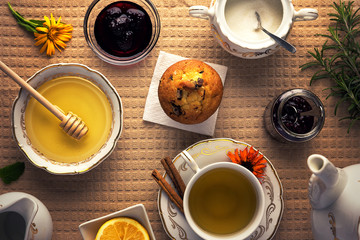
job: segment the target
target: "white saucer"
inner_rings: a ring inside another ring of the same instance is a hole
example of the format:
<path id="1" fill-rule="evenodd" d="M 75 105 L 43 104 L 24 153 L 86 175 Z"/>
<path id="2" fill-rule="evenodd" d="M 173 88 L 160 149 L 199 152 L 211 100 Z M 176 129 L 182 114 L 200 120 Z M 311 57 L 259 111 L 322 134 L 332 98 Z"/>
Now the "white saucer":
<path id="1" fill-rule="evenodd" d="M 282 185 L 274 167 L 270 161 L 264 156 L 268 163 L 265 171 L 265 175 L 262 181 L 262 184 L 265 195 L 265 214 L 259 226 L 247 240 L 269 240 L 273 238 L 279 226 L 284 209 L 283 192 Z M 241 150 L 245 149 L 249 144 L 226 138 L 217 138 L 215 139 L 209 139 L 195 143 L 186 149 L 196 161 L 200 168 L 214 162 L 227 161 L 231 161 L 226 154 L 229 151 L 233 151 L 237 148 Z M 158 207 L 163 226 L 166 232 L 171 239 L 178 240 L 202 240 L 189 226 L 184 216 L 176 206 L 172 203 L 164 192 L 160 189 L 158 196 Z M 179 154 L 173 160 L 175 166 L 178 170 L 186 185 L 194 173 L 188 166 Z M 165 174 L 165 179 L 172 185 L 170 177 Z"/>

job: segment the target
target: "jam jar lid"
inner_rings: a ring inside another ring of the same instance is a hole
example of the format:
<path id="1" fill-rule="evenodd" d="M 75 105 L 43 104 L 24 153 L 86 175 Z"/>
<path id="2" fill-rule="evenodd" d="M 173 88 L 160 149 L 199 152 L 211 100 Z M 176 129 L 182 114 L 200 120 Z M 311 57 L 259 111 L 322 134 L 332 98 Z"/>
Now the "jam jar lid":
<path id="1" fill-rule="evenodd" d="M 286 140 L 292 142 L 304 142 L 312 139 L 320 132 L 324 124 L 325 118 L 325 113 L 323 105 L 319 98 L 316 95 L 309 91 L 304 89 L 292 89 L 281 94 L 274 102 L 272 111 L 273 115 L 273 124 L 277 132 Z"/>

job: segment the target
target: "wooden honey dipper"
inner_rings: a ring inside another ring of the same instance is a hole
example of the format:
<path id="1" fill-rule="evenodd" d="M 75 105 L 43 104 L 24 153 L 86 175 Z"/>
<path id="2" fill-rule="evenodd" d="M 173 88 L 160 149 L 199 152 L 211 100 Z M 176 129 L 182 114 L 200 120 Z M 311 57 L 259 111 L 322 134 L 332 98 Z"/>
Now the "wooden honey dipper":
<path id="1" fill-rule="evenodd" d="M 31 96 L 32 96 L 53 114 L 61 121 L 60 126 L 65 132 L 76 139 L 80 139 L 88 132 L 88 128 L 85 124 L 78 116 L 70 112 L 66 115 L 56 106 L 54 105 L 38 92 L 29 84 L 19 76 L 11 69 L 0 60 L 0 69 L 4 72 L 23 88 L 29 92 Z"/>

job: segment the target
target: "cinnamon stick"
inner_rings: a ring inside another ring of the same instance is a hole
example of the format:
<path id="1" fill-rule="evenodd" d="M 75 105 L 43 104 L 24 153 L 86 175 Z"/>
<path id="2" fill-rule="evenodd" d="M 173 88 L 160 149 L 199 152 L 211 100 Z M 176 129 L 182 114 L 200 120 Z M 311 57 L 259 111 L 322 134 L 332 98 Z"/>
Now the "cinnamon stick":
<path id="1" fill-rule="evenodd" d="M 180 197 L 183 198 L 185 190 L 185 184 L 182 178 L 173 163 L 170 157 L 166 157 L 162 159 L 161 158 L 161 162 L 164 167 L 164 168 L 174 184 L 175 187 L 179 193 Z"/>
<path id="2" fill-rule="evenodd" d="M 165 179 L 155 168 L 152 173 L 153 178 L 154 178 L 157 183 L 161 188 L 169 197 L 172 202 L 179 208 L 182 213 L 184 213 L 183 206 L 183 202 L 179 195 L 177 193 Z"/>

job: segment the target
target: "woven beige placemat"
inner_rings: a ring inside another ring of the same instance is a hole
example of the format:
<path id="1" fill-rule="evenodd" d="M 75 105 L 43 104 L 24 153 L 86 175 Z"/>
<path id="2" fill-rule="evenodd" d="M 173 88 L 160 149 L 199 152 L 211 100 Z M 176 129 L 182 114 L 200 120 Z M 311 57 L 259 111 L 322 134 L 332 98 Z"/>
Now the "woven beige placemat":
<path id="1" fill-rule="evenodd" d="M 18 26 L 7 8 L 6 1 L 0 1 L 0 59 L 11 67 L 22 77 L 26 79 L 46 65 L 61 62 L 75 62 L 84 64 L 104 74 L 116 88 L 123 101 L 124 109 L 124 129 L 116 148 L 109 158 L 88 173 L 76 176 L 60 176 L 52 175 L 31 165 L 21 153 L 12 137 L 11 122 L 11 112 L 12 104 L 18 93 L 19 88 L 6 74 L 0 73 L 0 167 L 18 161 L 24 161 L 26 165 L 25 173 L 19 180 L 9 185 L 0 184 L 0 194 L 11 191 L 20 191 L 29 193 L 40 199 L 49 209 L 54 223 L 53 240 L 82 239 L 77 226 L 81 223 L 142 202 L 146 208 L 157 239 L 168 239 L 161 222 L 157 207 L 158 187 L 151 177 L 151 173 L 154 168 L 164 172 L 159 160 L 165 156 L 174 157 L 181 151 L 192 144 L 207 137 L 202 135 L 143 121 L 143 114 L 146 98 L 159 51 L 164 51 L 190 58 L 227 66 L 228 71 L 224 89 L 224 95 L 216 124 L 214 137 L 227 137 L 246 142 L 254 146 L 261 151 L 271 160 L 279 175 L 284 188 L 285 210 L 280 226 L 273 239 L 296 239 L 301 240 L 312 239 L 310 219 L 310 207 L 307 195 L 308 180 L 311 174 L 306 165 L 306 158 L 313 153 L 321 153 L 333 161 L 336 166 L 342 167 L 359 162 L 360 149 L 359 142 L 360 129 L 359 125 L 354 126 L 350 133 L 346 133 L 348 122 L 338 122 L 346 113 L 342 108 L 336 117 L 333 112 L 336 99 L 326 99 L 328 92 L 321 90 L 333 84 L 329 81 L 320 81 L 308 86 L 313 70 L 301 72 L 298 66 L 310 60 L 307 51 L 320 46 L 325 39 L 313 34 L 326 32 L 329 21 L 326 13 L 332 11 L 330 5 L 332 1 L 308 0 L 293 0 L 295 10 L 310 7 L 319 9 L 319 18 L 314 21 L 294 23 L 288 40 L 297 47 L 297 53 L 293 55 L 281 49 L 271 56 L 256 60 L 247 60 L 234 57 L 225 51 L 217 44 L 212 35 L 208 21 L 189 17 L 188 8 L 193 5 L 202 5 L 209 6 L 210 2 L 206 0 L 153 0 L 160 14 L 162 26 L 160 38 L 156 46 L 146 59 L 134 66 L 123 68 L 112 66 L 98 59 L 86 44 L 82 28 L 84 15 L 91 1 L 11 0 L 13 7 L 22 14 L 30 19 L 40 19 L 53 13 L 57 19 L 60 15 L 63 21 L 74 25 L 73 38 L 62 53 L 56 52 L 55 56 L 49 58 L 39 53 L 39 47 L 34 46 L 33 36 Z M 272 139 L 265 130 L 263 122 L 264 109 L 270 100 L 282 92 L 292 88 L 306 88 L 317 94 L 324 104 L 326 112 L 326 122 L 320 134 L 310 142 L 301 144 L 283 144 Z"/>

